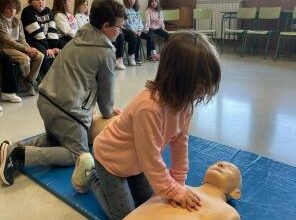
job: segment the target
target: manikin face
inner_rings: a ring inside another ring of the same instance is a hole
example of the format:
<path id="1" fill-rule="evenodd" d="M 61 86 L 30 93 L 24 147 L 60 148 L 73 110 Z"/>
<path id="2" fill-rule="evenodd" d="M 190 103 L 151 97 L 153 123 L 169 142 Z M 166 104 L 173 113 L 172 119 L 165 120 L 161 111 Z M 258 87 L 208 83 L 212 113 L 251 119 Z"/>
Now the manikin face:
<path id="1" fill-rule="evenodd" d="M 128 0 L 129 5 L 132 7 L 134 6 L 136 0 Z"/>
<path id="2" fill-rule="evenodd" d="M 157 8 L 159 4 L 159 0 L 152 0 L 151 3 L 151 7 L 155 9 L 156 8 Z"/>
<path id="3" fill-rule="evenodd" d="M 124 24 L 124 18 L 117 17 L 116 20 L 115 25 L 112 25 L 107 22 L 105 22 L 101 30 L 113 43 L 121 32 L 121 30 Z"/>
<path id="4" fill-rule="evenodd" d="M 44 0 L 32 0 L 30 3 L 36 11 L 41 12 L 45 9 L 46 5 L 46 1 Z"/>
<path id="5" fill-rule="evenodd" d="M 221 162 L 214 163 L 216 164 L 210 166 L 207 170 L 204 179 L 204 183 L 208 183 L 216 186 L 222 190 L 226 195 L 230 195 L 236 199 L 240 199 L 240 195 L 241 175 L 239 169 L 233 164 L 225 161 L 221 161 Z M 233 193 L 240 193 L 235 196 L 234 197 Z"/>
<path id="6" fill-rule="evenodd" d="M 11 6 L 7 6 L 4 10 L 2 14 L 3 14 L 4 17 L 8 19 L 12 19 L 16 14 L 16 10 L 15 8 Z"/>
<path id="7" fill-rule="evenodd" d="M 79 8 L 79 13 L 83 14 L 87 12 L 88 8 L 88 2 L 86 1 L 80 5 Z"/>

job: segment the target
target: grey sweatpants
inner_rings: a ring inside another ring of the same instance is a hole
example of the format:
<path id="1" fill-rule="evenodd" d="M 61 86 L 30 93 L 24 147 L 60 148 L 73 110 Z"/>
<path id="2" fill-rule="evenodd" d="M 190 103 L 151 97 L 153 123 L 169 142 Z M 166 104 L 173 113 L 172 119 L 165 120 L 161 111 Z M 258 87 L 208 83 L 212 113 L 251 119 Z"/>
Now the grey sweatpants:
<path id="1" fill-rule="evenodd" d="M 81 152 L 89 152 L 88 143 L 88 134 L 86 128 L 59 109 L 42 96 L 40 95 L 37 103 L 40 114 L 44 122 L 46 134 L 40 135 L 28 140 L 25 140 L 17 143 L 17 145 L 25 147 L 25 166 L 45 165 L 71 166 L 75 164 L 76 158 Z"/>
<path id="2" fill-rule="evenodd" d="M 142 204 L 146 201 L 153 195 L 153 191 L 149 183 L 143 173 L 135 176 L 125 177 L 119 177 L 114 175 L 109 172 L 97 161 L 95 163 L 95 170 L 92 171 L 89 176 L 89 184 L 92 190 L 96 194 L 97 199 L 105 213 L 110 219 L 115 220 L 121 220 L 134 209 Z"/>

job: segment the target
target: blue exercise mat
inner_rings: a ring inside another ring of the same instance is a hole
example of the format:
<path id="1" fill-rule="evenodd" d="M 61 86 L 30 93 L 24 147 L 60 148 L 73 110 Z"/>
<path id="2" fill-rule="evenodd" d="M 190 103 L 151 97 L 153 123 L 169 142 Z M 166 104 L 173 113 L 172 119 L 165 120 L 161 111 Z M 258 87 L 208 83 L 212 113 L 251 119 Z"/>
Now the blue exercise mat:
<path id="1" fill-rule="evenodd" d="M 222 160 L 229 161 L 237 165 L 241 171 L 243 180 L 242 191 L 242 198 L 238 201 L 231 201 L 230 204 L 234 206 L 240 214 L 242 220 L 292 220 L 296 219 L 296 168 L 255 154 L 236 149 L 199 138 L 190 135 L 189 144 L 189 152 L 190 170 L 186 184 L 193 186 L 200 185 L 207 167 L 216 162 Z M 36 167 L 34 168 L 26 168 L 22 171 L 28 176 L 84 215 L 90 219 L 98 219 L 103 220 L 107 219 L 96 200 L 95 196 L 91 192 L 82 195 L 77 193 L 72 189 L 70 180 L 74 168 L 69 168 L 51 167 L 53 168 Z M 164 159 L 168 165 L 170 156 L 168 149 L 164 153 Z"/>

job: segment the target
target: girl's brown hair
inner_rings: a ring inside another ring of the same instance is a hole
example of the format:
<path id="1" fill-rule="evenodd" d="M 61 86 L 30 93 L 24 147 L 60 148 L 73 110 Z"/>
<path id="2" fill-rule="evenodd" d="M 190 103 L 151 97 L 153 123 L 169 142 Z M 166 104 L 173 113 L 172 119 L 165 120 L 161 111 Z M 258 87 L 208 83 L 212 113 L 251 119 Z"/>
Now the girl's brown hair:
<path id="1" fill-rule="evenodd" d="M 217 92 L 218 90 L 221 77 L 221 71 L 219 57 L 215 47 L 208 39 L 206 36 L 188 31 L 176 34 L 169 38 L 161 53 L 161 57 L 156 77 L 154 80 L 148 80 L 146 83 L 146 87 L 151 90 L 153 99 L 157 100 L 162 105 L 166 105 L 175 111 L 182 111 L 189 107 L 193 110 L 194 105 L 201 102 L 208 103 Z"/>
<path id="2" fill-rule="evenodd" d="M 139 11 L 140 7 L 138 0 L 135 0 L 135 4 L 132 6 L 130 5 L 128 0 L 123 0 L 123 3 L 126 8 L 131 8 L 132 7 L 135 11 Z"/>
<path id="3" fill-rule="evenodd" d="M 62 13 L 66 14 L 65 6 L 66 0 L 54 0 L 53 5 L 52 11 L 53 15 L 56 15 L 58 13 Z"/>
<path id="4" fill-rule="evenodd" d="M 21 5 L 19 0 L 1 0 L 0 3 L 0 13 L 3 13 L 4 11 L 7 7 L 11 7 L 16 9 L 16 13 L 19 13 L 21 10 Z"/>
<path id="5" fill-rule="evenodd" d="M 75 0 L 74 5 L 74 15 L 78 13 L 79 13 L 79 9 L 80 5 L 84 4 L 86 1 L 88 4 L 88 0 Z M 87 14 L 88 14 L 88 12 L 84 13 Z"/>
<path id="6" fill-rule="evenodd" d="M 160 12 L 161 10 L 160 1 L 158 0 L 158 6 L 156 7 L 156 11 Z M 152 0 L 148 0 L 147 8 L 149 8 L 154 10 L 151 6 Z"/>

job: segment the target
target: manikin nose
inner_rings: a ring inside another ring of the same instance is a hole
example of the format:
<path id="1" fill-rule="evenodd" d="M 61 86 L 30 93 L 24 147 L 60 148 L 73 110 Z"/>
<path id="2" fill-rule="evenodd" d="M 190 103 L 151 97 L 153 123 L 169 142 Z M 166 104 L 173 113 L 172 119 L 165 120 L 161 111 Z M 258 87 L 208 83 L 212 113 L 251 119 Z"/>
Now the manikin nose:
<path id="1" fill-rule="evenodd" d="M 223 168 L 223 164 L 221 162 L 220 164 L 219 162 L 218 167 Z"/>

